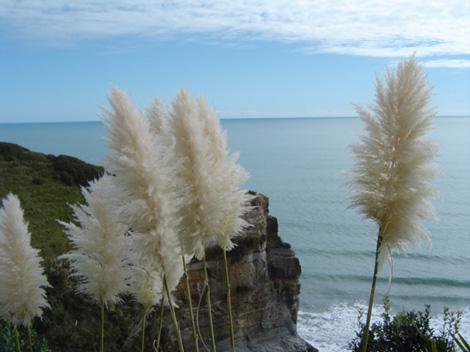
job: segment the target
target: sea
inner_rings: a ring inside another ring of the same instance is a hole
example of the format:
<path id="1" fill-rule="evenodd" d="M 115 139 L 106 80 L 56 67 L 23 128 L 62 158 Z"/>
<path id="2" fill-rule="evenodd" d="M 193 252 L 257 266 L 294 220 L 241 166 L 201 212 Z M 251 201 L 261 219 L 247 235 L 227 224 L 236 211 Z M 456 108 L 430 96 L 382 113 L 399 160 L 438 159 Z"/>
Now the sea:
<path id="1" fill-rule="evenodd" d="M 228 146 L 231 152 L 240 152 L 239 162 L 251 175 L 244 187 L 268 196 L 270 201 L 270 214 L 278 219 L 280 237 L 292 245 L 302 265 L 300 307 L 298 315 L 298 334 L 322 352 L 347 351 L 349 342 L 357 335 L 359 310 L 367 307 L 373 272 L 376 226 L 348 207 L 345 171 L 349 170 L 354 164 L 348 144 L 358 142 L 364 126 L 359 118 L 265 118 L 261 119 L 222 119 L 221 124 L 228 134 Z M 393 273 L 391 283 L 386 268 L 379 276 L 376 293 L 373 321 L 380 321 L 383 295 L 389 294 L 393 313 L 409 310 L 424 310 L 426 303 L 431 305 L 433 329 L 442 331 L 444 306 L 461 313 L 460 333 L 470 340 L 470 116 L 452 117 L 441 116 L 436 118 L 430 137 L 438 141 L 441 149 L 437 162 L 441 171 L 433 185 L 440 195 L 433 202 L 438 220 L 425 220 L 425 227 L 430 231 L 432 244 L 422 243 L 420 247 L 410 247 L 407 255 L 393 253 Z M 107 136 L 101 122 L 0 124 L 0 141 L 16 143 L 34 151 L 57 155 L 62 154 L 76 157 L 90 163 L 99 164 L 108 151 L 102 138 Z"/>

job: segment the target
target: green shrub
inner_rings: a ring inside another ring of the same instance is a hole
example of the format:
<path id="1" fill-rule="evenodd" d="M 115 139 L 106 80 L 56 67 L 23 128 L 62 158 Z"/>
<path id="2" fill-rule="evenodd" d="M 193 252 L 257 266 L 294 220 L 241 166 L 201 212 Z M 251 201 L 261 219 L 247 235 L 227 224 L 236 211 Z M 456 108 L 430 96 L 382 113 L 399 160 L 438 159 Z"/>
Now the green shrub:
<path id="1" fill-rule="evenodd" d="M 99 177 L 103 173 L 103 169 L 101 167 L 85 163 L 79 159 L 71 156 L 59 155 L 58 157 L 49 159 L 52 161 L 53 166 L 57 173 L 58 179 L 66 184 L 70 186 L 75 185 L 86 186 L 88 182 Z"/>
<path id="2" fill-rule="evenodd" d="M 13 325 L 6 322 L 0 319 L 0 352 L 16 352 L 17 350 L 14 328 Z M 42 339 L 38 337 L 35 330 L 31 328 L 32 351 L 37 352 L 51 352 L 48 342 L 43 337 Z M 19 327 L 20 347 L 22 351 L 29 351 L 29 340 L 27 328 Z"/>
<path id="3" fill-rule="evenodd" d="M 442 330 L 439 335 L 430 326 L 430 316 L 431 310 L 429 305 L 426 305 L 424 312 L 418 311 L 400 312 L 391 318 L 390 311 L 389 299 L 386 295 L 383 300 L 384 304 L 384 313 L 382 313 L 382 322 L 374 323 L 370 330 L 367 351 L 372 352 L 429 352 L 433 351 L 433 345 L 437 346 L 437 351 L 442 352 L 452 352 L 455 350 L 452 335 L 458 332 L 458 326 L 462 315 L 458 312 L 453 312 L 446 308 L 444 309 L 443 326 Z M 355 338 L 349 345 L 350 351 L 357 352 L 361 350 L 361 343 L 365 330 L 365 325 L 362 321 L 363 312 L 359 311 L 359 330 L 356 334 Z"/>
<path id="4" fill-rule="evenodd" d="M 460 333 L 457 333 L 457 335 L 453 334 L 452 335 L 456 343 L 463 352 L 470 352 L 470 345 Z"/>

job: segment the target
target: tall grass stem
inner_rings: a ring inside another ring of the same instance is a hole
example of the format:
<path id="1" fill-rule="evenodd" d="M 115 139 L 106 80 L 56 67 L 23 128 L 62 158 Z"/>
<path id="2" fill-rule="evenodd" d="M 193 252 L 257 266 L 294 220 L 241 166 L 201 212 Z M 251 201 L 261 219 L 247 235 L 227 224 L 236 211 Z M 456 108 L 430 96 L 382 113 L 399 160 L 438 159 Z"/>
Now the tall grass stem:
<path id="1" fill-rule="evenodd" d="M 366 352 L 367 350 L 369 331 L 371 322 L 371 318 L 373 307 L 377 277 L 378 273 L 379 261 L 379 256 L 380 248 L 382 241 L 382 233 L 379 229 L 375 259 L 374 271 L 372 284 L 370 296 L 367 316 L 365 329 L 363 338 L 361 346 L 361 352 Z"/>
<path id="2" fill-rule="evenodd" d="M 166 277 L 164 274 L 163 279 L 163 283 L 165 291 L 166 292 L 173 321 L 178 345 L 180 352 L 184 352 L 184 348 L 183 344 L 180 330 L 178 322 L 176 316 L 171 296 Z"/>
<path id="3" fill-rule="evenodd" d="M 100 299 L 101 305 L 101 324 L 100 328 L 101 332 L 100 345 L 100 351 L 103 352 L 104 350 L 104 309 L 105 305 L 104 300 Z"/>
<path id="4" fill-rule="evenodd" d="M 229 280 L 228 267 L 226 251 L 227 250 L 223 249 L 224 269 L 226 287 L 227 295 L 227 305 L 229 322 L 230 334 L 230 340 L 231 348 L 232 352 L 236 351 L 235 350 L 234 336 L 233 325 L 232 311 L 231 300 L 231 288 Z"/>
<path id="5" fill-rule="evenodd" d="M 141 346 L 141 352 L 144 352 L 145 340 L 145 332 L 146 320 L 146 316 L 145 311 L 142 318 L 142 329 Z"/>
<path id="6" fill-rule="evenodd" d="M 183 254 L 182 258 L 184 271 L 184 273 L 187 291 L 187 295 L 189 307 L 191 322 L 192 331 L 195 349 L 196 352 L 199 352 L 198 339 L 198 335 L 197 335 L 195 322 L 192 304 L 191 291 L 190 287 L 189 276 L 187 270 L 186 261 Z"/>
<path id="7" fill-rule="evenodd" d="M 202 259 L 203 267 L 204 280 L 207 290 L 206 297 L 207 303 L 207 307 L 209 323 L 210 332 L 211 344 L 211 348 L 212 352 L 216 352 L 215 337 L 213 322 L 212 315 L 211 301 L 210 294 L 210 288 L 208 280 L 207 268 L 206 263 L 206 255 L 204 252 L 203 261 Z"/>
<path id="8" fill-rule="evenodd" d="M 28 326 L 28 334 L 29 346 L 30 352 L 33 352 L 32 345 L 32 339 L 31 326 Z"/>
<path id="9" fill-rule="evenodd" d="M 159 323 L 158 334 L 156 348 L 155 347 L 156 352 L 158 352 L 160 347 L 161 333 L 163 324 L 164 310 L 164 295 L 162 295 L 161 302 L 160 316 Z"/>
<path id="10" fill-rule="evenodd" d="M 21 352 L 20 347 L 19 334 L 16 324 L 14 327 L 15 337 L 17 352 Z"/>

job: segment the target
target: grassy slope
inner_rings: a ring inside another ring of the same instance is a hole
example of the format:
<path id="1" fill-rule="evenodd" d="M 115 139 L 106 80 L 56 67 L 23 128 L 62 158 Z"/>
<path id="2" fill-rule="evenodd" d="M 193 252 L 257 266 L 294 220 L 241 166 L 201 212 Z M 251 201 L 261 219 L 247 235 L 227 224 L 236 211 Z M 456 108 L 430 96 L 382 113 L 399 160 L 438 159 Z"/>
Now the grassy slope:
<path id="1" fill-rule="evenodd" d="M 57 223 L 56 219 L 68 222 L 72 220 L 72 212 L 68 205 L 83 201 L 80 191 L 80 185 L 87 185 L 88 181 L 98 177 L 102 172 L 102 168 L 97 166 L 88 164 L 76 158 L 61 155 L 57 157 L 34 152 L 14 144 L 0 142 L 0 198 L 2 199 L 10 192 L 16 194 L 20 199 L 25 218 L 29 223 L 29 230 L 32 235 L 32 246 L 41 250 L 41 254 L 46 263 L 51 263 L 57 256 L 66 252 L 69 248 L 68 241 L 61 226 Z"/>

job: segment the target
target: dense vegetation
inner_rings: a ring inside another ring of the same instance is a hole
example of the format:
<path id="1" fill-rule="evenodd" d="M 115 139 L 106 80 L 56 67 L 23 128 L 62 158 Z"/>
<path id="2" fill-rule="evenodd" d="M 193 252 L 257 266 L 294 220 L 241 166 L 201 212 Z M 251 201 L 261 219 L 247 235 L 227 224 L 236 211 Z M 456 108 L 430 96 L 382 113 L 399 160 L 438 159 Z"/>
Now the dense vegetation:
<path id="1" fill-rule="evenodd" d="M 62 155 L 56 156 L 34 152 L 15 144 L 0 142 L 0 198 L 2 199 L 11 192 L 17 195 L 20 199 L 24 212 L 25 219 L 29 222 L 29 230 L 32 235 L 32 246 L 41 250 L 41 255 L 44 259 L 47 266 L 54 262 L 56 257 L 66 252 L 70 248 L 62 227 L 57 223 L 56 219 L 68 222 L 72 220 L 72 210 L 66 205 L 83 201 L 79 186 L 86 186 L 89 181 L 99 176 L 104 171 L 101 167 L 88 164 L 76 158 Z"/>
<path id="2" fill-rule="evenodd" d="M 384 296 L 384 311 L 381 316 L 383 320 L 373 324 L 370 329 L 367 351 L 374 352 L 433 352 L 433 347 L 439 352 L 451 352 L 455 351 L 453 335 L 457 333 L 461 317 L 459 312 L 453 312 L 446 308 L 444 310 L 442 331 L 436 331 L 430 326 L 431 310 L 430 306 L 426 305 L 424 311 L 417 311 L 399 312 L 392 317 L 388 296 Z M 362 321 L 363 312 L 359 313 L 359 330 L 356 337 L 350 344 L 351 351 L 358 352 L 361 350 L 361 344 L 365 331 L 365 325 Z"/>
<path id="3" fill-rule="evenodd" d="M 15 341 L 14 329 L 12 325 L 0 319 L 0 352 L 17 352 L 17 347 Z M 39 338 L 35 330 L 32 330 L 31 333 L 32 347 L 33 351 L 38 352 L 50 352 L 49 345 L 47 340 L 43 338 Z M 29 338 L 26 329 L 20 329 L 20 338 L 19 338 L 21 350 L 25 351 L 29 350 Z"/>

